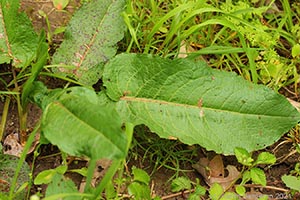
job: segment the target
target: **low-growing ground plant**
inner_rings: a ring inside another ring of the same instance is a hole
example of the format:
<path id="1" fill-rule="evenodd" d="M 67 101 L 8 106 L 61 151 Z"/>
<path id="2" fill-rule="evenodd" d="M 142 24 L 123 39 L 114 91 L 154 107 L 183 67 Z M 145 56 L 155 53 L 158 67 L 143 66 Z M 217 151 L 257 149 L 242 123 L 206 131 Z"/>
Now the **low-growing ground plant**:
<path id="1" fill-rule="evenodd" d="M 17 101 L 20 107 L 20 119 L 24 116 L 27 104 L 31 101 L 40 107 L 43 112 L 42 118 L 28 139 L 16 170 L 10 190 L 4 197 L 8 199 L 14 199 L 18 174 L 36 134 L 40 130 L 43 143 L 51 143 L 68 155 L 87 158 L 90 162 L 86 172 L 86 183 L 83 192 L 79 192 L 72 181 L 64 178 L 67 168 L 66 164 L 41 173 L 34 180 L 35 184 L 49 184 L 44 199 L 102 199 L 104 190 L 106 195 L 116 197 L 112 182 L 113 177 L 118 170 L 123 165 L 133 139 L 134 127 L 143 124 L 160 137 L 177 140 L 188 145 L 197 144 L 207 149 L 223 155 L 236 155 L 239 162 L 245 166 L 241 185 L 236 192 L 243 197 L 243 184 L 250 180 L 255 183 L 265 185 L 264 173 L 257 165 L 274 163 L 274 157 L 262 152 L 255 161 L 248 152 L 259 150 L 271 145 L 300 121 L 300 113 L 277 90 L 287 85 L 294 84 L 294 90 L 299 81 L 297 69 L 299 53 L 297 44 L 298 30 L 294 30 L 291 22 L 292 15 L 264 20 L 270 16 L 268 12 L 279 12 L 273 7 L 274 1 L 264 6 L 241 2 L 229 4 L 224 2 L 208 4 L 204 1 L 170 2 L 170 3 L 150 1 L 142 6 L 142 1 L 108 0 L 92 0 L 83 5 L 73 16 L 64 33 L 64 40 L 52 57 L 48 61 L 48 46 L 43 32 L 38 36 L 32 32 L 28 35 L 29 20 L 18 12 L 19 0 L 1 0 L 2 23 L 0 27 L 4 32 L 0 38 L 1 46 L 0 61 L 21 69 L 20 75 L 30 67 L 31 73 L 22 86 L 22 94 L 18 93 Z M 128 193 L 134 198 L 152 199 L 149 189 L 149 177 L 142 169 L 132 168 L 133 178 L 128 185 Z M 51 75 L 71 81 L 77 86 L 52 89 L 48 89 L 47 85 L 37 79 L 43 69 L 51 70 Z M 91 182 L 96 161 L 103 158 L 112 159 L 112 164 L 99 184 L 92 188 Z M 287 47 L 277 42 L 281 37 L 292 49 L 292 61 L 283 59 L 279 52 Z M 209 190 L 210 199 L 219 199 L 224 192 L 219 193 L 219 185 L 213 185 Z M 203 194 L 203 188 L 196 183 L 194 196 Z M 284 12 L 292 10 L 287 1 L 283 0 Z M 123 46 L 124 53 L 118 53 L 118 45 Z M 256 83 L 269 84 L 275 91 L 267 87 Z M 232 72 L 228 72 L 221 69 L 238 72 L 243 78 Z M 92 87 L 101 82 L 97 91 Z M 200 56 L 209 54 L 215 55 L 211 57 Z M 15 85 L 19 82 L 15 77 Z M 225 193 L 223 197 L 233 193 Z"/>
<path id="2" fill-rule="evenodd" d="M 292 194 L 297 193 L 295 192 L 300 192 L 300 186 L 299 188 L 300 182 L 300 163 L 297 163 L 295 166 L 294 170 L 291 171 L 289 175 L 284 175 L 281 177 L 283 182 L 287 185 L 286 186 L 290 188 L 291 190 L 292 188 Z"/>
<path id="3" fill-rule="evenodd" d="M 223 164 L 217 163 L 220 161 L 211 161 L 215 164 L 208 164 L 208 166 L 202 166 L 206 162 L 201 162 L 197 164 L 193 165 L 196 170 L 200 172 L 203 176 L 207 178 L 209 182 L 210 188 L 206 188 L 200 185 L 198 181 L 195 183 L 188 179 L 189 178 L 181 177 L 177 178 L 172 181 L 172 192 L 189 191 L 189 199 L 200 199 L 200 196 L 204 196 L 207 194 L 209 195 L 210 199 L 215 200 L 238 199 L 242 198 L 259 199 L 268 199 L 268 195 L 264 195 L 260 193 L 256 192 L 247 191 L 245 185 L 250 182 L 257 185 L 266 186 L 266 177 L 264 171 L 258 166 L 270 166 L 276 162 L 276 158 L 273 154 L 266 152 L 261 152 L 255 160 L 248 151 L 242 148 L 238 147 L 235 150 L 235 156 L 238 162 L 242 164 L 242 168 L 239 172 L 234 166 L 227 166 L 228 173 L 227 177 L 223 177 Z M 222 173 L 222 177 L 219 177 L 218 173 Z M 208 177 L 204 174 L 207 173 Z M 288 197 L 287 193 L 285 197 Z"/>

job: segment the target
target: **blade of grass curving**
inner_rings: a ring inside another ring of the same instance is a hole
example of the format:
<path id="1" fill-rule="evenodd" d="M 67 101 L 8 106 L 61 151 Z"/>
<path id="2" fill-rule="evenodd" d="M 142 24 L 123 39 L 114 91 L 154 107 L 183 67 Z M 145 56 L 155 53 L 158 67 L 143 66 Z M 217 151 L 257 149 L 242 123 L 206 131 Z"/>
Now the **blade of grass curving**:
<path id="1" fill-rule="evenodd" d="M 76 85 L 84 86 L 83 84 L 70 78 L 57 74 L 56 74 L 49 72 L 40 72 L 40 75 L 48 77 L 51 77 L 63 80 L 67 82 L 72 83 Z"/>
<path id="2" fill-rule="evenodd" d="M 38 38 L 32 26 L 31 22 L 25 13 L 20 13 L 19 10 L 20 5 L 19 0 L 1 0 L 0 3 L 0 63 L 10 63 L 12 60 L 12 65 L 19 68 L 26 67 L 31 63 L 34 58 L 38 42 Z"/>
<path id="3" fill-rule="evenodd" d="M 102 179 L 100 183 L 96 188 L 95 192 L 95 196 L 99 199 L 104 189 L 107 185 L 109 181 L 111 181 L 113 177 L 116 173 L 122 162 L 124 162 L 124 160 L 113 160 L 112 164 Z M 134 127 L 133 124 L 129 123 L 125 123 L 125 128 L 127 139 L 127 145 L 125 154 L 127 155 L 129 149 L 131 144 L 134 131 Z"/>
<path id="4" fill-rule="evenodd" d="M 215 45 L 217 46 L 211 46 L 204 48 L 201 49 L 197 51 L 190 53 L 191 55 L 195 54 L 197 55 L 214 54 L 222 54 L 239 53 L 245 53 L 245 52 L 244 48 L 235 47 L 225 46 L 219 46 Z M 252 48 L 256 50 L 262 50 L 259 48 Z"/>
<path id="5" fill-rule="evenodd" d="M 234 31 L 236 31 L 241 41 L 244 52 L 246 52 L 247 56 L 249 60 L 250 68 L 252 79 L 254 83 L 257 83 L 258 79 L 258 75 L 256 69 L 255 63 L 254 62 L 254 58 L 255 50 L 252 48 L 248 47 L 248 46 L 244 38 L 240 33 L 236 27 L 234 23 L 230 22 L 228 19 L 224 18 L 224 19 L 217 18 L 215 19 L 211 19 L 204 22 L 200 24 L 196 25 L 193 26 L 184 32 L 181 39 L 183 40 L 196 31 L 201 28 L 208 25 L 219 24 L 225 27 L 227 27 Z M 252 27 L 254 25 L 252 25 L 247 22 L 244 23 L 247 24 Z"/>
<path id="6" fill-rule="evenodd" d="M 286 23 L 285 23 L 287 27 L 286 26 L 287 30 L 291 31 L 294 26 L 294 24 L 292 16 L 293 11 L 291 10 L 290 3 L 288 0 L 282 0 L 282 4 L 284 12 L 285 17 L 287 18 Z"/>
<path id="7" fill-rule="evenodd" d="M 9 199 L 13 199 L 16 185 L 18 178 L 20 172 L 23 164 L 24 164 L 27 154 L 33 142 L 34 142 L 35 136 L 37 133 L 40 127 L 40 120 L 35 126 L 34 130 L 33 130 L 28 138 L 28 139 L 24 147 L 23 151 L 16 167 L 15 173 L 12 181 L 9 193 Z"/>
<path id="8" fill-rule="evenodd" d="M 36 54 L 36 62 L 32 64 L 31 74 L 27 81 L 25 83 L 23 87 L 21 98 L 21 102 L 23 109 L 25 109 L 27 105 L 29 100 L 28 97 L 31 92 L 33 82 L 36 80 L 39 74 L 45 65 L 47 61 L 49 55 L 48 52 L 48 44 L 44 41 L 46 40 L 46 36 L 44 31 L 42 31 L 39 39 L 38 46 Z"/>
<path id="9" fill-rule="evenodd" d="M 63 199 L 69 197 L 78 197 L 90 199 L 94 197 L 92 194 L 83 193 L 79 193 L 79 192 L 77 193 L 65 193 L 52 195 L 47 197 L 43 198 L 43 200 L 52 200 Z"/>
<path id="10" fill-rule="evenodd" d="M 177 31 L 178 33 L 179 29 L 183 29 L 182 28 L 187 21 L 196 16 L 199 15 L 199 16 L 205 14 L 203 13 L 212 12 L 222 12 L 221 10 L 216 8 L 211 7 L 207 7 L 205 8 L 201 8 L 188 13 L 187 15 L 174 26 L 171 27 L 165 39 L 160 47 L 161 48 L 165 47 L 164 46 L 169 44 L 169 43 L 173 38 Z"/>
<path id="11" fill-rule="evenodd" d="M 90 193 L 92 188 L 92 181 L 94 173 L 96 166 L 97 159 L 91 159 L 90 158 L 88 167 L 87 171 L 86 182 L 84 189 L 85 194 L 86 193 Z"/>
<path id="12" fill-rule="evenodd" d="M 154 34 L 158 32 L 160 27 L 170 18 L 176 15 L 181 12 L 186 11 L 184 10 L 190 9 L 198 5 L 196 4 L 198 3 L 190 3 L 183 4 L 175 8 L 162 17 L 158 22 L 156 22 L 154 26 L 148 35 L 145 42 L 150 43 L 153 39 Z M 144 51 L 144 53 L 149 53 L 149 45 Z"/>
<path id="13" fill-rule="evenodd" d="M 184 40 L 195 32 L 202 28 L 203 27 L 210 25 L 214 25 L 217 24 L 222 25 L 236 31 L 235 25 L 231 22 L 226 19 L 216 18 L 217 19 L 212 19 L 205 21 L 204 22 L 193 26 L 188 29 L 181 34 L 181 40 Z M 172 42 L 171 45 L 172 46 L 174 42 Z"/>
<path id="14" fill-rule="evenodd" d="M 65 32 L 65 38 L 59 49 L 56 52 L 53 57 L 52 64 L 73 65 L 75 69 L 66 69 L 62 66 L 53 70 L 57 73 L 60 73 L 72 76 L 80 82 L 87 85 L 92 85 L 98 81 L 101 76 L 103 69 L 103 65 L 112 57 L 116 54 L 117 48 L 116 44 L 122 39 L 125 26 L 121 14 L 123 10 L 125 1 L 123 0 L 93 0 L 81 7 L 73 16 Z"/>
<path id="15" fill-rule="evenodd" d="M 117 106 L 123 120 L 138 124 L 145 124 L 154 132 L 164 138 L 175 137 L 187 144 L 198 144 L 210 150 L 225 154 L 232 154 L 235 147 L 243 147 L 249 151 L 262 149 L 278 140 L 284 133 L 297 124 L 300 119 L 300 114 L 284 97 L 264 86 L 254 84 L 243 79 L 235 74 L 211 69 L 202 62 L 196 62 L 186 59 L 170 60 L 146 55 L 126 54 L 121 54 L 109 62 L 104 71 L 103 80 L 107 90 L 107 94 L 112 100 L 117 101 Z"/>
<path id="16" fill-rule="evenodd" d="M 129 17 L 126 13 L 123 12 L 122 15 L 124 19 L 124 21 L 129 31 L 132 38 L 131 43 L 130 41 L 130 45 L 128 45 L 128 47 L 126 51 L 127 52 L 129 53 L 133 42 L 137 45 L 137 46 L 140 51 L 140 46 L 138 40 L 137 41 L 136 31 L 131 24 Z"/>
<path id="17" fill-rule="evenodd" d="M 8 113 L 9 109 L 10 101 L 11 100 L 9 96 L 7 96 L 3 107 L 2 110 L 1 118 L 0 129 L 0 140 L 3 141 L 4 137 L 3 139 L 6 124 L 7 120 Z"/>

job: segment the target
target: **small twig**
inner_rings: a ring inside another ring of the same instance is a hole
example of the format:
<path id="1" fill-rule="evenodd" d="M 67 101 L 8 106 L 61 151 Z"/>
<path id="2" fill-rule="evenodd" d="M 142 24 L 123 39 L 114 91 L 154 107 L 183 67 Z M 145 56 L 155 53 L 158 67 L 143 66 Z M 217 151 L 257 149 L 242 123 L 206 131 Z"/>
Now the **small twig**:
<path id="1" fill-rule="evenodd" d="M 26 106 L 22 105 L 21 99 L 20 95 L 16 95 L 17 104 L 18 110 L 20 131 L 19 136 L 20 134 L 20 142 L 22 146 L 24 146 L 26 142 L 27 138 L 26 127 L 27 129 L 27 117 Z M 15 86 L 14 91 L 19 92 L 20 90 L 20 88 L 18 84 L 18 81 L 16 72 L 14 68 L 12 68 L 13 79 L 14 85 Z"/>
<path id="2" fill-rule="evenodd" d="M 179 196 L 184 195 L 182 194 L 187 194 L 191 193 L 195 191 L 195 189 L 190 189 L 192 190 L 187 190 L 185 191 L 172 194 L 161 197 L 162 200 L 164 200 Z"/>
<path id="3" fill-rule="evenodd" d="M 297 150 L 295 149 L 288 154 L 288 155 L 280 157 L 279 159 L 278 157 L 278 161 L 280 158 L 280 162 L 275 164 L 277 164 L 277 165 L 282 163 L 286 160 L 291 156 L 296 153 L 297 153 Z"/>
<path id="4" fill-rule="evenodd" d="M 152 197 L 155 196 L 154 186 L 155 184 L 153 179 L 151 182 L 151 186 L 150 190 L 151 192 L 150 193 Z"/>
<path id="5" fill-rule="evenodd" d="M 56 153 L 44 156 L 41 156 L 37 158 L 39 160 L 46 159 L 56 156 L 61 155 L 61 152 L 57 152 L 59 153 Z"/>
<path id="6" fill-rule="evenodd" d="M 290 139 L 289 137 L 288 139 L 281 142 L 277 145 L 276 146 L 272 151 L 274 155 L 276 153 L 277 149 L 279 149 L 280 146 L 286 143 L 290 143 L 291 142 Z"/>
<path id="7" fill-rule="evenodd" d="M 2 113 L 2 117 L 0 125 L 0 141 L 4 140 L 4 134 L 7 121 L 7 117 L 10 103 L 10 98 L 11 97 L 7 96 L 4 104 Z"/>
<path id="8" fill-rule="evenodd" d="M 284 89 L 289 93 L 297 97 L 298 97 L 298 94 L 294 92 L 293 92 L 286 87 L 283 87 L 283 89 Z"/>
<path id="9" fill-rule="evenodd" d="M 245 187 L 252 188 L 261 188 L 266 189 L 275 190 L 283 192 L 289 192 L 290 190 L 277 187 L 273 186 L 264 186 L 252 184 L 244 184 Z"/>

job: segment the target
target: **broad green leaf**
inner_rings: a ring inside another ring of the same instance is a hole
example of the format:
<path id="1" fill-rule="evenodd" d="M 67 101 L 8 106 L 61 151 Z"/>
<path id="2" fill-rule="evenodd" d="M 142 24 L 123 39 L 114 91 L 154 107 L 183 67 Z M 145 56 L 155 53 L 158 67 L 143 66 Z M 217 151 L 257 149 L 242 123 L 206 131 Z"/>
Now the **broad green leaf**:
<path id="1" fill-rule="evenodd" d="M 251 166 L 253 161 L 253 160 L 249 152 L 243 148 L 237 147 L 234 149 L 234 153 L 239 163 L 241 163 L 243 165 L 247 166 Z"/>
<path id="2" fill-rule="evenodd" d="M 134 181 L 137 181 L 146 185 L 148 185 L 150 181 L 150 177 L 147 173 L 147 172 L 141 169 L 134 167 L 132 167 L 132 172 L 134 177 Z"/>
<path id="3" fill-rule="evenodd" d="M 245 196 L 246 190 L 246 188 L 242 185 L 237 185 L 235 188 L 236 193 L 240 195 L 241 196 Z"/>
<path id="4" fill-rule="evenodd" d="M 53 57 L 52 64 L 60 64 L 61 66 L 56 71 L 56 72 L 70 75 L 77 79 L 82 83 L 89 85 L 96 83 L 101 76 L 103 69 L 103 65 L 116 54 L 117 47 L 116 46 L 117 42 L 122 39 L 125 25 L 121 15 L 122 9 L 123 11 L 125 0 L 92 0 L 92 1 L 82 6 L 73 16 L 65 32 L 65 39 Z M 62 68 L 67 65 L 68 66 L 73 66 L 73 68 Z"/>
<path id="5" fill-rule="evenodd" d="M 283 182 L 284 182 L 286 186 L 294 190 L 299 191 L 300 191 L 300 177 L 293 176 L 289 175 L 283 175 L 281 178 Z"/>
<path id="6" fill-rule="evenodd" d="M 246 170 L 248 171 L 246 171 L 243 173 L 242 182 L 240 184 L 242 185 L 246 183 L 251 180 L 251 176 L 250 171 Z"/>
<path id="7" fill-rule="evenodd" d="M 188 178 L 184 177 L 179 177 L 177 178 L 173 180 L 172 179 L 171 188 L 172 192 L 177 192 L 187 189 L 191 189 L 191 182 Z"/>
<path id="8" fill-rule="evenodd" d="M 188 200 L 201 200 L 201 199 L 200 195 L 195 193 L 191 193 L 188 197 Z"/>
<path id="9" fill-rule="evenodd" d="M 57 198 L 55 199 L 74 200 L 80 200 L 82 199 L 79 195 L 77 196 L 74 195 L 63 198 L 64 197 L 63 195 L 67 193 L 76 194 L 74 193 L 79 193 L 75 184 L 72 180 L 68 179 L 67 179 L 62 175 L 57 173 L 53 176 L 53 180 L 51 182 L 48 186 L 46 192 L 46 197 L 50 197 L 53 195 L 62 195 L 61 198 Z"/>
<path id="10" fill-rule="evenodd" d="M 209 191 L 209 195 L 212 200 L 218 200 L 222 195 L 224 191 L 221 185 L 217 183 L 215 183 L 210 187 Z"/>
<path id="11" fill-rule="evenodd" d="M 147 185 L 136 182 L 131 183 L 128 187 L 128 193 L 134 197 L 133 199 L 140 199 L 147 200 L 151 200 L 151 192 L 149 186 Z"/>
<path id="12" fill-rule="evenodd" d="M 38 81 L 35 81 L 31 83 L 30 88 L 30 92 L 28 97 L 26 97 L 36 104 L 43 110 L 45 110 L 48 105 L 52 102 L 59 98 L 59 97 L 63 92 L 64 94 L 64 90 L 60 88 L 57 88 L 50 91 L 48 89 L 42 82 Z"/>
<path id="13" fill-rule="evenodd" d="M 258 156 L 254 164 L 256 165 L 261 164 L 274 164 L 276 162 L 276 158 L 275 155 L 268 152 L 261 152 Z"/>
<path id="14" fill-rule="evenodd" d="M 49 184 L 52 180 L 55 174 L 57 174 L 57 172 L 53 169 L 48 169 L 50 170 L 45 170 L 41 172 L 35 177 L 34 182 L 35 185 L 45 184 Z"/>
<path id="15" fill-rule="evenodd" d="M 80 169 L 72 169 L 67 171 L 72 172 L 80 174 L 82 176 L 86 177 L 87 175 L 87 169 L 88 168 L 84 167 Z"/>
<path id="16" fill-rule="evenodd" d="M 25 13 L 20 13 L 19 10 L 20 5 L 19 0 L 0 0 L 0 55 L 0 64 L 5 63 L 9 63 L 12 61 L 13 66 L 18 67 L 25 67 L 29 65 L 34 58 L 37 48 L 38 38 L 32 26 L 31 22 Z"/>
<path id="17" fill-rule="evenodd" d="M 188 200 L 198 200 L 202 199 L 200 197 L 204 196 L 206 193 L 206 188 L 198 184 L 195 186 L 194 192 L 189 195 Z"/>
<path id="18" fill-rule="evenodd" d="M 44 111 L 42 119 L 42 131 L 44 136 L 53 144 L 58 146 L 62 151 L 75 156 L 86 156 L 93 159 L 106 158 L 125 158 L 126 142 L 125 133 L 121 130 L 122 123 L 120 118 L 114 107 L 110 104 L 102 104 L 100 97 L 93 90 L 81 87 L 75 87 L 65 90 L 58 100 L 54 101 L 48 105 Z"/>
<path id="19" fill-rule="evenodd" d="M 35 185 L 46 184 L 50 184 L 48 183 L 52 182 L 53 178 L 56 174 L 61 174 L 63 175 L 67 170 L 67 166 L 65 165 L 61 165 L 54 169 L 51 169 L 42 171 L 35 177 L 34 182 Z"/>
<path id="20" fill-rule="evenodd" d="M 292 49 L 292 57 L 294 57 L 294 58 L 300 55 L 300 44 L 297 44 L 293 46 Z"/>
<path id="21" fill-rule="evenodd" d="M 62 174 L 66 173 L 66 172 L 68 168 L 68 166 L 64 165 L 60 165 L 62 166 L 59 166 L 56 168 L 55 169 L 56 172 L 60 174 Z"/>
<path id="22" fill-rule="evenodd" d="M 231 192 L 227 192 L 219 199 L 222 200 L 239 200 L 240 199 L 238 195 L 235 193 Z"/>
<path id="23" fill-rule="evenodd" d="M 137 124 L 145 124 L 155 133 L 164 138 L 175 137 L 187 144 L 198 144 L 210 150 L 225 154 L 233 154 L 234 147 L 243 147 L 249 152 L 255 150 L 262 149 L 278 140 L 284 133 L 298 123 L 300 116 L 296 109 L 281 95 L 264 86 L 250 83 L 233 73 L 215 70 L 210 68 L 203 62 L 196 62 L 186 59 L 179 59 L 171 60 L 147 55 L 127 54 L 121 54 L 112 59 L 105 67 L 103 77 L 104 85 L 107 89 L 107 94 L 112 100 L 117 101 L 118 110 L 124 120 Z"/>
<path id="24" fill-rule="evenodd" d="M 118 195 L 116 191 L 114 183 L 111 181 L 109 181 L 106 186 L 105 189 L 105 197 L 108 199 L 116 199 L 117 194 Z"/>
<path id="25" fill-rule="evenodd" d="M 250 170 L 250 174 L 252 182 L 256 184 L 261 184 L 262 186 L 266 186 L 266 178 L 265 174 L 263 170 L 258 168 L 253 168 Z"/>

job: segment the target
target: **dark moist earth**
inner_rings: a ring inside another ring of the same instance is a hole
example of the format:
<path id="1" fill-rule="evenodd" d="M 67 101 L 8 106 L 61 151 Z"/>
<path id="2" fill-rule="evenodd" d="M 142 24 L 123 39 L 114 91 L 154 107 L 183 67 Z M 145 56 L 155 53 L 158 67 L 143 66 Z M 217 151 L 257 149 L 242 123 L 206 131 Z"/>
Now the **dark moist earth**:
<path id="1" fill-rule="evenodd" d="M 278 160 L 276 164 L 269 168 L 264 168 L 267 178 L 267 185 L 272 187 L 264 188 L 255 187 L 255 185 L 247 185 L 248 190 L 260 192 L 263 194 L 268 194 L 275 199 L 292 199 L 290 196 L 284 193 L 284 189 L 287 189 L 281 181 L 281 176 L 288 173 L 294 169 L 295 164 L 300 162 L 300 158 L 298 153 L 291 154 L 295 149 L 290 137 L 282 137 L 280 141 L 264 150 L 274 153 Z M 51 31 L 66 24 L 70 18 L 72 14 L 79 6 L 79 1 L 72 0 L 66 9 L 67 12 L 58 11 L 53 6 L 51 0 L 35 1 L 37 0 L 22 0 L 21 3 L 22 10 L 26 12 L 32 21 L 35 28 L 38 31 L 44 28 L 47 30 L 46 20 L 37 12 L 40 10 L 47 14 L 51 27 Z M 153 192 L 164 199 L 187 199 L 188 194 L 182 193 L 171 194 L 170 184 L 170 178 L 174 176 L 175 171 L 162 167 L 152 173 L 150 186 Z M 55 146 L 49 145 L 42 145 L 39 149 L 39 154 L 33 166 L 33 153 L 29 154 L 26 160 L 31 167 L 34 166 L 33 178 L 40 172 L 48 169 L 52 169 L 60 165 L 62 161 L 59 151 Z M 192 155 L 192 162 L 180 162 L 180 169 L 184 169 L 188 172 L 178 174 L 187 176 L 194 181 L 198 177 L 204 186 L 203 177 L 192 168 L 192 164 L 198 161 L 200 157 L 206 157 L 212 153 L 204 150 L 197 146 L 191 147 L 181 144 L 181 149 L 187 149 L 196 148 L 195 155 Z M 9 109 L 5 131 L 4 140 L 7 135 L 13 133 L 18 133 L 19 127 L 18 115 L 16 102 L 12 99 Z M 130 158 L 127 166 L 129 170 L 134 166 L 144 169 L 150 174 L 153 170 L 153 163 L 149 164 L 148 159 L 143 159 L 145 151 L 138 147 L 132 150 L 138 156 Z M 40 119 L 41 113 L 40 109 L 30 104 L 28 114 L 28 128 L 32 129 L 38 120 Z M 86 166 L 86 161 L 82 160 L 76 160 L 69 158 L 69 169 L 77 169 Z M 237 162 L 234 157 L 222 157 L 225 166 L 230 165 L 236 166 L 240 171 L 241 167 Z M 61 87 L 62 82 L 52 79 L 42 78 L 42 81 L 46 82 L 50 88 Z M 83 177 L 75 173 L 68 173 L 67 176 L 73 180 L 79 187 Z M 47 186 L 43 185 L 41 186 L 33 186 L 31 190 L 32 195 L 38 192 L 44 193 Z M 57 45 L 62 41 L 63 35 L 55 35 L 53 39 L 53 44 Z M 2 65 L 0 69 L 0 73 L 10 71 L 9 66 Z M 296 100 L 296 96 L 287 92 L 287 90 L 283 90 L 284 95 Z M 0 100 L 0 115 L 2 115 L 5 98 Z M 0 77 L 7 82 L 12 78 L 9 76 Z M 299 133 L 294 132 L 295 138 L 299 138 Z M 300 195 L 296 194 L 293 199 L 299 199 Z M 6 90 L 0 83 L 0 90 Z M 99 166 L 99 171 L 105 170 Z M 12 147 L 3 147 L 7 149 Z M 152 134 L 152 137 L 157 137 Z M 137 138 L 137 143 L 139 139 Z"/>

